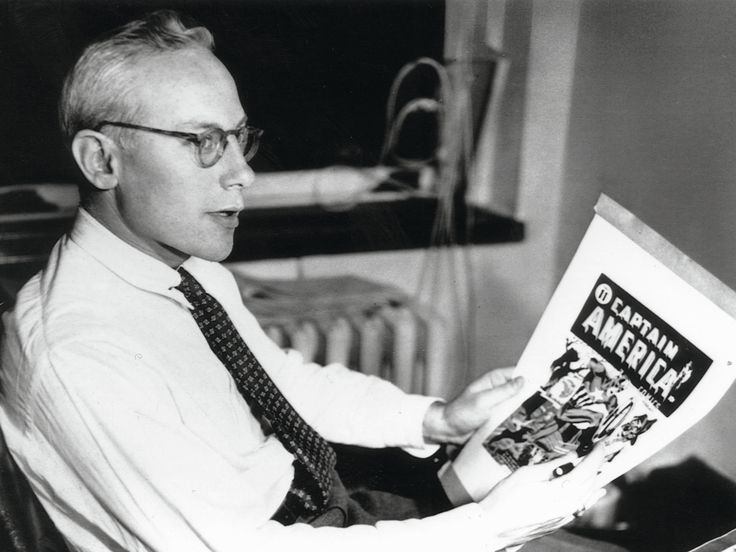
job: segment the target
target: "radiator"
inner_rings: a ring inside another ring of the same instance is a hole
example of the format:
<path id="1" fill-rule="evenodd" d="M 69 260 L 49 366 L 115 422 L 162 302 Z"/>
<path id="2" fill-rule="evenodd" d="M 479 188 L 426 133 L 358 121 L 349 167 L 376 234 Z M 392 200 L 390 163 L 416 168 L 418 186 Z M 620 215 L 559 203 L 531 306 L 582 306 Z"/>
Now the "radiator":
<path id="1" fill-rule="evenodd" d="M 262 280 L 235 273 L 245 305 L 256 317 L 270 338 L 282 348 L 298 350 L 306 361 L 322 364 L 339 363 L 357 371 L 389 380 L 407 392 L 441 396 L 446 392 L 450 368 L 448 364 L 450 335 L 446 320 L 429 305 L 421 305 L 396 288 L 353 276 L 291 280 Z"/>

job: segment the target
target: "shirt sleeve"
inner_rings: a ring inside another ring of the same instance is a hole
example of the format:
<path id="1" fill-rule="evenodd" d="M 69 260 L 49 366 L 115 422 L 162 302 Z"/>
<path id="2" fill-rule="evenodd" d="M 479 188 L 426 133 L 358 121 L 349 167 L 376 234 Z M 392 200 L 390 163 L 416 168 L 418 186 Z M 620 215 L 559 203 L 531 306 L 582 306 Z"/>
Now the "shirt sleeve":
<path id="1" fill-rule="evenodd" d="M 124 544 L 125 550 L 215 552 L 318 550 L 322 552 L 369 551 L 419 546 L 426 551 L 445 551 L 461 540 L 464 550 L 492 550 L 493 540 L 481 508 L 474 503 L 424 520 L 381 522 L 376 526 L 357 526 L 344 529 L 311 527 L 303 524 L 283 526 L 264 517 L 257 488 L 259 466 L 251 464 L 247 455 L 226 455 L 208 445 L 205 438 L 191 430 L 178 414 L 175 401 L 162 392 L 167 385 L 145 373 L 145 365 L 128 361 L 126 352 L 109 343 L 79 343 L 53 354 L 37 388 L 37 425 L 50 444 L 73 469 L 84 486 L 104 510 L 117 520 L 121 528 L 95 527 L 96 532 L 110 531 L 105 539 Z M 64 502 L 64 482 L 59 480 L 57 501 Z"/>
<path id="2" fill-rule="evenodd" d="M 429 456 L 437 450 L 437 446 L 425 444 L 423 433 L 423 420 L 429 406 L 439 398 L 407 394 L 391 383 L 376 377 L 365 375 L 337 364 L 323 366 L 313 363 L 304 363 L 302 356 L 296 351 L 284 352 L 272 342 L 243 303 L 237 286 L 231 273 L 218 265 L 208 268 L 218 271 L 221 299 L 242 337 L 282 392 L 295 408 L 323 437 L 332 442 L 378 448 L 385 447 L 402 447 L 416 456 Z"/>
<path id="3" fill-rule="evenodd" d="M 305 363 L 300 353 L 292 350 L 287 352 L 280 350 L 266 335 L 255 320 L 248 313 L 240 329 L 244 338 L 281 391 L 303 417 L 326 439 L 333 442 L 371 447 L 401 447 L 410 448 L 420 456 L 431 454 L 436 450 L 436 446 L 426 444 L 423 435 L 423 421 L 430 404 L 438 400 L 434 397 L 407 394 L 391 383 L 376 377 L 362 374 L 338 364 L 323 366 L 313 363 Z"/>

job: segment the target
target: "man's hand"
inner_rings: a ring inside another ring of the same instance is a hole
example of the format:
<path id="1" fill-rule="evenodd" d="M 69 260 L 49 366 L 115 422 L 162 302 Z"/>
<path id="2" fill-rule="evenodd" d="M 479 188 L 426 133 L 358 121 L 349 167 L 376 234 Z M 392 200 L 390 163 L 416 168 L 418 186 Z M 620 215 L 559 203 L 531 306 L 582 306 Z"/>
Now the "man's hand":
<path id="1" fill-rule="evenodd" d="M 496 485 L 480 503 L 486 512 L 498 538 L 512 544 L 520 544 L 558 529 L 571 521 L 576 513 L 589 507 L 605 494 L 596 481 L 596 477 L 606 458 L 605 446 L 597 445 L 581 462 L 574 453 L 543 464 L 521 467 Z M 556 468 L 579 461 L 577 466 L 565 475 L 554 477 Z"/>
<path id="2" fill-rule="evenodd" d="M 513 368 L 504 368 L 491 371 L 472 383 L 456 398 L 448 403 L 437 402 L 432 404 L 425 415 L 423 427 L 426 442 L 463 444 L 474 431 L 493 417 L 496 408 L 518 393 L 523 384 L 523 377 L 512 378 Z"/>

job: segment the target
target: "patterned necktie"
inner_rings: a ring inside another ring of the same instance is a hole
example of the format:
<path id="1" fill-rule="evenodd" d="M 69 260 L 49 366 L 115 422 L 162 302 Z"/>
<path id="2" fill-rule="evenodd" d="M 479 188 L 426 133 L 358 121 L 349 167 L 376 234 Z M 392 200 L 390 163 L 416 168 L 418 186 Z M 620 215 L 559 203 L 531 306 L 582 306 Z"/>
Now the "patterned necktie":
<path id="1" fill-rule="evenodd" d="M 321 512 L 329 500 L 332 481 L 332 471 L 336 462 L 334 450 L 310 425 L 306 423 L 282 394 L 243 340 L 221 304 L 204 290 L 197 280 L 183 268 L 178 268 L 183 281 L 177 287 L 193 307 L 191 313 L 212 351 L 229 371 L 239 391 L 257 419 L 272 429 L 282 444 L 295 458 L 294 465 L 295 475 L 285 503 L 293 509 L 300 510 L 307 514 L 315 514 Z"/>

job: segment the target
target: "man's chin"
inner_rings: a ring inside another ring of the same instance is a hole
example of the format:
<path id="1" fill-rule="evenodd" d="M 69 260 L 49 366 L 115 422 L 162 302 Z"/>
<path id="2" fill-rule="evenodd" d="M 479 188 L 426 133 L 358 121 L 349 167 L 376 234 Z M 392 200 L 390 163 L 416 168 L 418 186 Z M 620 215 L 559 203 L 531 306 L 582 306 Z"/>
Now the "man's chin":
<path id="1" fill-rule="evenodd" d="M 220 262 L 225 260 L 230 254 L 233 248 L 233 243 L 231 239 L 228 244 L 221 244 L 215 247 L 204 248 L 200 251 L 191 253 L 194 256 L 199 257 L 205 260 L 213 262 Z"/>
<path id="2" fill-rule="evenodd" d="M 232 251 L 233 247 L 233 233 L 227 235 L 209 236 L 209 239 L 201 239 L 180 240 L 179 244 L 166 246 L 170 251 L 184 258 L 195 257 L 214 262 L 220 262 L 226 259 Z"/>

